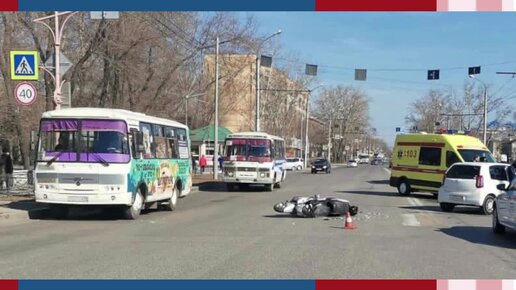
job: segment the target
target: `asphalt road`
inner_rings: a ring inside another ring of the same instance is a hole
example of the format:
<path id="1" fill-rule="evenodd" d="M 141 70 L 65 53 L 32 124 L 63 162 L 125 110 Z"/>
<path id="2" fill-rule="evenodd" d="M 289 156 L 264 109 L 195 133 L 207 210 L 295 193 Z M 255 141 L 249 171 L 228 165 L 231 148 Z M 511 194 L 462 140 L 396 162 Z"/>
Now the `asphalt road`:
<path id="1" fill-rule="evenodd" d="M 283 187 L 271 193 L 256 188 L 245 192 L 225 192 L 215 187 L 204 187 L 181 200 L 175 212 L 148 211 L 135 221 L 119 220 L 115 214 L 92 211 L 76 215 L 67 220 L 31 220 L 27 223 L 0 227 L 0 278 L 34 279 L 39 278 L 218 279 L 283 279 L 388 278 L 493 279 L 514 278 L 516 274 L 516 232 L 509 232 L 503 236 L 495 236 L 490 229 L 491 218 L 480 214 L 477 209 L 459 208 L 452 213 L 442 213 L 430 193 L 401 197 L 387 183 L 389 172 L 381 166 L 364 165 L 357 168 L 334 168 L 331 174 L 289 173 Z M 295 195 L 311 195 L 316 193 L 346 198 L 359 207 L 360 213 L 354 218 L 357 230 L 343 230 L 343 220 L 336 218 L 323 218 L 309 219 L 278 215 L 273 211 L 272 206 Z"/>

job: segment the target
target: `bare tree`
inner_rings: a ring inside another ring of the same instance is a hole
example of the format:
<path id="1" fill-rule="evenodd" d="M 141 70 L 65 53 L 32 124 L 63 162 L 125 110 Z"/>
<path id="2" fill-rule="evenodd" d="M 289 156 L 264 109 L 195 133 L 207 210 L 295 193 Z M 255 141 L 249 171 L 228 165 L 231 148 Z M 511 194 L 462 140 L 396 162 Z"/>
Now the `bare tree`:
<path id="1" fill-rule="evenodd" d="M 360 149 L 359 143 L 355 142 L 355 139 L 362 139 L 369 135 L 369 101 L 366 95 L 356 88 L 350 87 L 337 86 L 324 89 L 316 101 L 315 115 L 329 123 L 331 121 L 332 126 L 331 130 L 333 135 L 331 139 L 334 157 L 341 160 L 345 157 L 350 157 L 351 150 L 355 152 Z M 343 138 L 332 138 L 339 134 Z M 347 156 L 343 156 L 343 151 L 347 151 Z M 348 146 L 348 150 L 344 149 Z"/>

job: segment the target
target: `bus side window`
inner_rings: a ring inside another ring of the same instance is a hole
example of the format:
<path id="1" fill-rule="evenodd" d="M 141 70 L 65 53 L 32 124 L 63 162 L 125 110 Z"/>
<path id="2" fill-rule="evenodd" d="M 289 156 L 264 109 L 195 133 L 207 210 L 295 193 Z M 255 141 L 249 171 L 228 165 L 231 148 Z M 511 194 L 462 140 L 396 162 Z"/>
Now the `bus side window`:
<path id="1" fill-rule="evenodd" d="M 178 158 L 177 148 L 177 144 L 176 131 L 174 128 L 170 127 L 165 127 L 164 130 L 166 140 L 167 138 L 167 143 L 168 157 L 173 159 Z"/>
<path id="2" fill-rule="evenodd" d="M 151 133 L 152 128 L 151 124 L 145 123 L 140 123 L 140 130 L 143 134 L 144 151 L 143 155 L 145 159 L 149 159 L 152 158 L 152 149 L 153 137 Z"/>
<path id="3" fill-rule="evenodd" d="M 169 152 L 170 152 L 169 157 L 169 158 L 176 159 L 178 158 L 177 147 L 177 141 L 175 138 L 166 139 L 168 140 Z"/>

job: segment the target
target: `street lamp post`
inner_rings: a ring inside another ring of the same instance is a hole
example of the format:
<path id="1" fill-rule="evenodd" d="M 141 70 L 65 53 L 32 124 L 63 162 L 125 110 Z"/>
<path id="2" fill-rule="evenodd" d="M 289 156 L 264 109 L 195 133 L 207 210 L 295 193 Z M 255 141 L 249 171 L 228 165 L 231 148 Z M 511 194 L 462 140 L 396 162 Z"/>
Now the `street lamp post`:
<path id="1" fill-rule="evenodd" d="M 261 55 L 261 49 L 265 42 L 270 39 L 277 35 L 281 34 L 283 32 L 279 30 L 263 40 L 261 42 L 258 48 L 256 56 L 256 77 L 255 75 L 256 81 L 256 102 L 255 123 L 255 131 L 260 131 L 260 77 Z"/>
<path id="2" fill-rule="evenodd" d="M 188 101 L 190 98 L 194 98 L 199 97 L 207 94 L 203 93 L 200 93 L 198 94 L 191 95 L 187 95 L 183 98 L 185 98 L 185 125 L 188 126 Z"/>
<path id="3" fill-rule="evenodd" d="M 320 85 L 308 91 L 307 90 L 308 94 L 306 102 L 305 115 L 306 120 L 305 125 L 305 146 L 304 163 L 304 167 L 307 168 L 307 163 L 309 147 L 308 140 L 308 136 L 309 116 L 309 104 L 311 93 L 317 89 L 323 86 L 324 85 Z"/>
<path id="4" fill-rule="evenodd" d="M 487 106 L 487 86 L 484 82 L 479 79 L 474 76 L 476 75 L 470 75 L 469 77 L 479 82 L 484 86 L 483 105 L 483 142 L 486 147 L 487 145 L 487 119 L 488 115 Z"/>
<path id="5" fill-rule="evenodd" d="M 41 23 L 49 29 L 53 37 L 54 41 L 54 66 L 55 70 L 52 76 L 55 82 L 55 87 L 53 99 L 54 107 L 55 110 L 59 110 L 62 102 L 61 94 L 62 85 L 60 71 L 60 47 L 63 34 L 63 29 L 70 17 L 79 12 L 68 11 L 64 12 L 56 12 L 52 15 L 35 19 L 33 21 L 37 23 Z M 54 30 L 51 26 L 44 22 L 44 20 L 50 19 L 54 17 Z M 59 23 L 59 16 L 67 15 L 62 24 Z"/>

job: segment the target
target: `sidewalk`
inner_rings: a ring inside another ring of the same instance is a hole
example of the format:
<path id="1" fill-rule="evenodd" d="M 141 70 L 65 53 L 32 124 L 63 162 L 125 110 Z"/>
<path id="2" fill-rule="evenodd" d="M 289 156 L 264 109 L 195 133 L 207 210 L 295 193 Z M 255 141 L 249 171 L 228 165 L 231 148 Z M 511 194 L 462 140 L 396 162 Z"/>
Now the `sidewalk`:
<path id="1" fill-rule="evenodd" d="M 9 222 L 20 222 L 38 218 L 47 210 L 47 206 L 39 204 L 34 201 L 34 195 L 0 195 L 0 223 Z"/>

